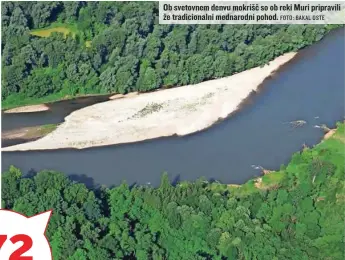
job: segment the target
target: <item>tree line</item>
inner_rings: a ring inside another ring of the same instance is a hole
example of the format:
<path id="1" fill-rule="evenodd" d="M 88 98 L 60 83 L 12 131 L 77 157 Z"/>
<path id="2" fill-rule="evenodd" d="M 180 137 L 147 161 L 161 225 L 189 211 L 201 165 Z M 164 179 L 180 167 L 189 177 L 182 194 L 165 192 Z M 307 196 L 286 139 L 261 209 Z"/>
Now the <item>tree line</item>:
<path id="1" fill-rule="evenodd" d="M 268 260 L 277 259 L 328 259 L 337 260 L 344 259 L 344 226 L 345 194 L 344 181 L 345 177 L 344 124 L 338 124 L 338 130 L 334 137 L 327 140 L 313 148 L 306 148 L 302 151 L 293 155 L 290 163 L 279 170 L 264 176 L 261 182 L 250 181 L 240 187 L 233 187 L 200 179 L 195 182 L 182 182 L 174 186 L 170 184 L 167 174 L 163 174 L 159 187 L 136 186 L 130 187 L 125 183 L 112 188 L 101 187 L 96 189 L 87 189 L 84 184 L 73 182 L 61 173 L 50 171 L 42 171 L 33 177 L 26 177 L 14 166 L 2 174 L 2 206 L 30 216 L 53 208 L 53 213 L 47 229 L 47 235 L 51 245 L 54 259 L 78 260 L 83 259 L 136 259 L 140 260 L 157 259 L 197 259 L 201 260 L 246 259 Z"/>
<path id="2" fill-rule="evenodd" d="M 206 80 L 231 75 L 263 64 L 286 52 L 298 50 L 319 40 L 330 30 L 337 26 L 327 25 L 158 25 L 158 2 L 89 2 L 79 1 L 67 2 L 51 1 L 49 2 L 2 2 L 2 42 L 1 46 L 2 58 L 2 101 L 12 98 L 14 101 L 25 98 L 36 99 L 56 94 L 73 96 L 77 94 L 100 93 L 127 93 L 133 91 L 148 91 L 159 88 L 193 84 Z M 54 26 L 56 24 L 76 27 L 77 33 L 71 33 L 66 37 L 62 34 L 54 33 L 49 37 L 39 37 L 30 34 L 30 30 Z M 86 46 L 85 41 L 91 41 L 91 46 Z"/>

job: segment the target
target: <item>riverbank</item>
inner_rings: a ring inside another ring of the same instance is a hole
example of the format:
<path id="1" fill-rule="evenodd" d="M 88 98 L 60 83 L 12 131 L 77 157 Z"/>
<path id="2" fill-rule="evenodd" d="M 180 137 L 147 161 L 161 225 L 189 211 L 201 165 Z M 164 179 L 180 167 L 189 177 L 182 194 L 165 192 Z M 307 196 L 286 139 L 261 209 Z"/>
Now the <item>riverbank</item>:
<path id="1" fill-rule="evenodd" d="M 2 140 L 2 145 L 4 145 L 4 141 L 6 143 L 12 143 L 16 140 L 20 140 L 22 142 L 28 142 L 34 140 L 36 140 L 45 136 L 53 131 L 57 128 L 57 124 L 49 124 L 45 125 L 30 127 L 26 127 L 13 130 L 9 131 L 3 131 L 1 136 Z"/>
<path id="2" fill-rule="evenodd" d="M 237 240 L 241 242 L 240 249 L 245 248 L 254 249 L 246 255 L 259 255 L 257 259 L 286 259 L 287 253 L 297 255 L 296 259 L 344 259 L 343 245 L 344 207 L 345 198 L 344 179 L 344 160 L 345 156 L 344 143 L 331 138 L 315 147 L 293 155 L 289 163 L 278 171 L 264 176 L 259 184 L 252 179 L 241 186 L 230 186 L 221 183 L 198 178 L 191 181 L 180 181 L 171 183 L 171 177 L 163 173 L 157 186 L 146 184 L 129 185 L 123 182 L 111 187 L 87 187 L 74 179 L 64 176 L 60 169 L 57 171 L 46 169 L 40 171 L 36 174 L 32 169 L 28 177 L 22 169 L 13 166 L 3 169 L 2 176 L 3 189 L 7 191 L 3 193 L 3 207 L 9 209 L 23 201 L 30 201 L 31 208 L 39 208 L 42 201 L 35 198 L 42 198 L 50 203 L 49 207 L 56 211 L 60 210 L 61 214 L 57 214 L 54 220 L 61 224 L 62 230 L 66 230 L 65 237 L 80 234 L 80 229 L 72 229 L 63 217 L 73 210 L 78 209 L 78 219 L 88 219 L 90 212 L 83 202 L 93 200 L 93 208 L 98 209 L 97 215 L 105 223 L 113 221 L 108 213 L 120 210 L 129 214 L 118 214 L 122 223 L 127 223 L 130 230 L 132 218 L 126 217 L 134 215 L 137 225 L 145 226 L 152 234 L 158 230 L 167 234 L 177 234 L 174 239 L 180 239 L 179 245 L 194 245 L 195 241 L 205 246 L 184 259 L 197 259 L 201 250 L 213 253 L 218 249 L 215 243 L 208 243 L 213 233 L 226 238 L 228 244 L 234 241 L 228 234 L 236 234 Z M 71 203 L 71 190 L 85 196 L 78 196 L 78 203 Z M 100 223 L 92 218 L 87 227 L 96 228 Z M 101 232 L 97 242 L 114 234 Z M 109 193 L 114 198 L 120 194 L 122 202 L 120 206 L 117 199 L 109 199 Z M 337 131 L 344 138 L 344 128 L 342 124 Z M 259 250 L 266 244 L 272 245 L 269 250 Z M 183 251 L 190 247 L 182 246 L 176 250 Z M 125 240 L 129 237 L 126 232 L 123 237 L 117 239 Z M 180 259 L 181 257 L 173 257 L 167 256 L 166 259 Z M 105 171 L 98 166 L 97 174 Z M 289 230 L 289 236 L 284 236 L 284 230 Z M 258 241 L 257 237 L 253 232 L 265 240 Z M 160 198 L 154 201 L 163 203 L 152 203 L 152 198 Z M 218 209 L 217 214 L 212 214 L 214 208 Z M 184 193 L 188 193 L 188 200 L 185 199 Z M 171 248 L 169 252 L 176 249 L 175 245 Z M 163 241 L 159 245 L 170 244 Z M 204 249 L 210 244 L 214 247 Z M 48 184 L 49 192 L 45 191 Z M 138 171 L 139 175 L 144 175 L 142 172 Z M 31 166 L 32 161 L 26 162 Z M 155 225 L 159 220 L 160 226 Z M 195 202 L 192 207 L 190 201 Z M 288 250 L 281 250 L 284 246 Z M 310 243 L 316 246 L 311 248 Z M 142 249 L 139 244 L 138 251 Z"/>
<path id="3" fill-rule="evenodd" d="M 5 109 L 4 113 L 29 113 L 45 111 L 49 110 L 49 107 L 45 104 L 41 104 L 39 105 L 31 105 L 23 106 L 6 110 Z"/>
<path id="4" fill-rule="evenodd" d="M 216 183 L 224 188 L 222 189 L 229 189 L 233 192 L 243 195 L 247 195 L 258 191 L 263 190 L 277 189 L 281 187 L 286 177 L 286 171 L 290 171 L 290 168 L 295 170 L 294 166 L 295 162 L 290 161 L 288 165 L 282 169 L 274 171 L 262 170 L 262 176 L 254 178 L 245 183 L 241 185 L 233 184 L 226 184 Z M 310 148 L 305 148 L 300 151 L 295 153 L 294 156 L 302 156 L 303 153 L 314 153 L 314 157 L 317 154 L 323 156 L 325 150 L 331 151 L 333 155 L 332 161 L 338 163 L 344 160 L 336 160 L 339 158 L 344 158 L 344 151 L 343 147 L 345 143 L 345 130 L 344 132 L 345 121 L 337 122 L 337 128 L 331 130 L 326 132 L 324 136 L 320 142 L 314 146 Z M 315 176 L 313 181 L 315 183 Z M 329 160 L 330 156 L 326 159 Z M 297 159 L 296 162 L 300 162 Z"/>
<path id="5" fill-rule="evenodd" d="M 275 59 L 263 67 L 258 67 L 227 77 L 208 81 L 197 84 L 138 95 L 128 99 L 117 99 L 97 104 L 75 111 L 65 118 L 65 122 L 50 134 L 36 141 L 4 148 L 3 151 L 37 150 L 69 148 L 75 148 L 79 149 L 91 147 L 134 142 L 166 136 L 178 135 L 182 136 L 197 132 L 209 127 L 220 119 L 224 119 L 236 110 L 246 97 L 257 90 L 261 83 L 275 72 L 278 68 L 292 59 L 297 53 L 289 53 Z"/>
<path id="6" fill-rule="evenodd" d="M 55 99 L 49 100 L 48 101 L 43 99 L 41 104 L 24 105 L 15 107 L 10 106 L 6 106 L 2 109 L 4 113 L 8 114 L 23 113 L 29 113 L 40 112 L 50 110 L 53 105 L 58 103 L 59 102 L 76 100 L 76 102 L 82 103 L 84 98 L 105 97 L 111 100 L 119 99 L 124 98 L 130 98 L 140 94 L 137 92 L 131 92 L 127 94 L 89 94 L 72 96 L 56 97 Z"/>

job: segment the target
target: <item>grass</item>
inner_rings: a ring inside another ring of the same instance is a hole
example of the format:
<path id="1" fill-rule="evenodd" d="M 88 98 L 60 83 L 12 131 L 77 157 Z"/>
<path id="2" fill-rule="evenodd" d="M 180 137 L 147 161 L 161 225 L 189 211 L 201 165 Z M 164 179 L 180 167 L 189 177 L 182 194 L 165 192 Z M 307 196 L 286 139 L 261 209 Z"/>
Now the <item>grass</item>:
<path id="1" fill-rule="evenodd" d="M 25 95 L 21 93 L 18 93 L 12 94 L 6 98 L 6 99 L 1 102 L 1 108 L 2 110 L 6 110 L 23 106 L 36 105 L 48 103 L 51 103 L 63 100 L 73 99 L 78 97 L 91 96 L 106 95 L 108 94 L 100 93 L 76 94 L 74 95 L 66 95 L 66 92 L 61 92 L 52 94 L 44 97 L 38 98 L 25 97 Z"/>
<path id="2" fill-rule="evenodd" d="M 75 37 L 75 33 L 71 32 L 68 28 L 64 27 L 58 27 L 54 28 L 47 28 L 34 30 L 29 34 L 41 37 L 49 37 L 51 34 L 55 32 L 59 33 L 63 33 L 65 38 L 69 33 L 72 33 L 72 36 Z"/>
<path id="3" fill-rule="evenodd" d="M 86 41 L 85 44 L 86 47 L 89 48 L 91 47 L 92 41 Z"/>
<path id="4" fill-rule="evenodd" d="M 257 192 L 260 190 L 255 186 L 255 182 L 254 180 L 250 180 L 244 184 L 239 186 L 240 187 L 229 187 L 230 192 L 232 192 L 236 194 L 236 195 L 240 197 L 242 196 L 246 196 L 253 193 Z"/>
<path id="5" fill-rule="evenodd" d="M 37 130 L 37 134 L 41 135 L 43 136 L 48 134 L 55 130 L 57 128 L 58 124 L 48 124 L 40 126 L 39 126 Z"/>
<path id="6" fill-rule="evenodd" d="M 48 124 L 44 125 L 30 127 L 27 127 L 10 131 L 1 136 L 5 139 L 15 139 L 17 138 L 25 140 L 29 140 L 41 138 L 52 132 L 57 128 L 58 124 Z"/>
<path id="7" fill-rule="evenodd" d="M 34 98 L 26 97 L 22 94 L 21 93 L 17 93 L 9 96 L 3 101 L 1 102 L 1 106 L 2 110 L 5 110 L 17 107 L 29 105 L 36 105 L 40 104 L 53 102 L 58 101 L 64 98 L 65 95 L 62 93 L 58 93 L 50 95 L 45 97 L 39 98 Z"/>
<path id="8" fill-rule="evenodd" d="M 338 140 L 344 143 L 345 143 L 345 124 L 343 123 L 338 123 L 337 125 L 337 129 L 333 137 L 333 138 Z"/>
<path id="9" fill-rule="evenodd" d="M 269 174 L 267 174 L 262 177 L 262 181 L 260 187 L 260 189 L 270 189 L 275 187 L 279 185 L 284 178 L 285 175 L 284 172 L 280 171 L 276 172 L 273 172 Z"/>
<path id="10" fill-rule="evenodd" d="M 342 151 L 345 149 L 344 147 L 345 139 L 345 122 L 341 123 L 339 123 L 337 124 L 337 128 L 335 132 L 329 139 L 325 140 L 318 145 L 315 150 L 318 151 L 326 148 L 327 149 L 331 149 L 335 150 Z"/>
<path id="11" fill-rule="evenodd" d="M 279 188 L 284 181 L 286 176 L 287 172 L 294 172 L 303 171 L 306 164 L 305 160 L 296 163 L 290 162 L 287 166 L 287 170 L 282 170 L 273 172 L 260 177 L 260 178 L 255 180 L 251 180 L 240 186 L 236 186 L 228 185 L 228 190 L 233 193 L 240 197 L 249 195 L 258 192 L 265 190 Z M 315 154 L 319 154 L 317 155 L 324 160 L 332 163 L 337 166 L 338 170 L 337 175 L 342 176 L 345 170 L 344 160 L 345 156 L 345 122 L 337 123 L 337 129 L 334 135 L 328 139 L 322 141 L 313 148 L 309 149 Z M 339 200 L 345 200 L 345 196 L 338 195 Z M 325 153 L 326 150 L 329 153 Z M 261 181 L 257 181 L 261 179 Z"/>
<path id="12" fill-rule="evenodd" d="M 52 33 L 56 32 L 59 33 L 63 33 L 65 38 L 67 37 L 67 35 L 71 33 L 73 38 L 79 33 L 79 30 L 78 30 L 76 25 L 75 24 L 71 24 L 57 23 L 57 22 L 50 25 L 50 26 L 45 28 L 37 29 L 32 30 L 30 34 L 35 36 L 42 37 L 50 37 Z M 88 48 L 90 48 L 92 43 L 92 41 L 85 41 L 85 46 Z"/>
<path id="13" fill-rule="evenodd" d="M 29 128 L 27 132 L 25 134 L 24 139 L 32 139 L 41 138 L 47 135 L 52 132 L 57 128 L 58 124 L 45 124 L 47 125 L 36 126 L 38 127 L 33 127 Z"/>
<path id="14" fill-rule="evenodd" d="M 57 23 L 57 22 L 52 24 L 48 27 L 39 29 L 35 29 L 31 31 L 31 34 L 36 36 L 43 37 L 49 37 L 53 32 L 62 33 L 63 33 L 65 37 L 70 33 L 71 33 L 74 38 L 79 32 L 76 26 L 77 25 L 71 24 Z"/>

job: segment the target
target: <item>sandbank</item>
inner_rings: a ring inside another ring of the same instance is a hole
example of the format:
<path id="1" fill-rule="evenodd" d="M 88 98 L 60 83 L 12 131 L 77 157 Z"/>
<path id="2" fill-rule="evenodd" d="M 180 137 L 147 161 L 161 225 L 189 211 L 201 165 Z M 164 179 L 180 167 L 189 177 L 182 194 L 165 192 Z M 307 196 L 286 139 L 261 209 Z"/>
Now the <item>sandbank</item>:
<path id="1" fill-rule="evenodd" d="M 31 105 L 18 107 L 11 109 L 5 110 L 4 113 L 26 113 L 37 112 L 49 110 L 49 107 L 47 105 L 43 104 L 38 104 L 40 105 Z"/>
<path id="2" fill-rule="evenodd" d="M 3 140 L 18 139 L 27 140 L 39 138 L 44 136 L 56 129 L 57 125 L 55 124 L 49 124 L 45 125 L 36 126 L 20 128 L 16 129 L 7 131 L 3 131 L 1 137 Z"/>
<path id="3" fill-rule="evenodd" d="M 66 117 L 64 122 L 56 130 L 42 138 L 35 141 L 3 148 L 1 151 L 38 150 L 68 148 L 75 148 L 80 149 L 90 147 L 136 142 L 160 137 L 176 135 L 182 136 L 206 129 L 219 120 L 225 118 L 236 110 L 244 99 L 259 87 L 264 80 L 275 72 L 278 68 L 292 59 L 297 53 L 288 53 L 279 57 L 262 67 L 258 67 L 227 77 L 206 81 L 202 83 L 137 95 L 130 98 L 121 98 L 97 104 L 75 111 Z"/>

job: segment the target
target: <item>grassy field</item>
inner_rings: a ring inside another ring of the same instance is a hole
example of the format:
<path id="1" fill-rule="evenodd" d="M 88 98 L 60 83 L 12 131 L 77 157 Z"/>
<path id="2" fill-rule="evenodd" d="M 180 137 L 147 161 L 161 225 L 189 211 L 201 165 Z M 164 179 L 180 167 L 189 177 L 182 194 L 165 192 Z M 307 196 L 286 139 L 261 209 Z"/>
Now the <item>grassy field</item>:
<path id="1" fill-rule="evenodd" d="M 63 33 L 65 37 L 71 32 L 74 38 L 76 34 L 69 29 L 70 28 L 64 27 L 56 27 L 54 28 L 48 28 L 35 30 L 31 31 L 31 34 L 36 36 L 43 37 L 48 37 L 53 33 L 55 32 L 59 33 Z"/>
<path id="2" fill-rule="evenodd" d="M 41 37 L 49 37 L 52 33 L 56 32 L 59 33 L 63 33 L 65 37 L 70 33 L 71 33 L 74 38 L 79 32 L 76 25 L 72 24 L 54 23 L 49 26 L 49 27 L 37 29 L 32 30 L 31 33 L 33 35 Z"/>
<path id="3" fill-rule="evenodd" d="M 59 23 L 55 23 L 50 26 L 46 28 L 44 28 L 32 30 L 30 34 L 35 36 L 42 37 L 50 37 L 52 33 L 56 32 L 57 33 L 63 33 L 65 38 L 67 35 L 71 33 L 73 38 L 79 33 L 78 29 L 77 29 L 76 25 L 72 25 L 68 24 L 69 25 Z M 86 47 L 89 48 L 91 47 L 92 41 L 86 41 L 85 44 Z"/>

